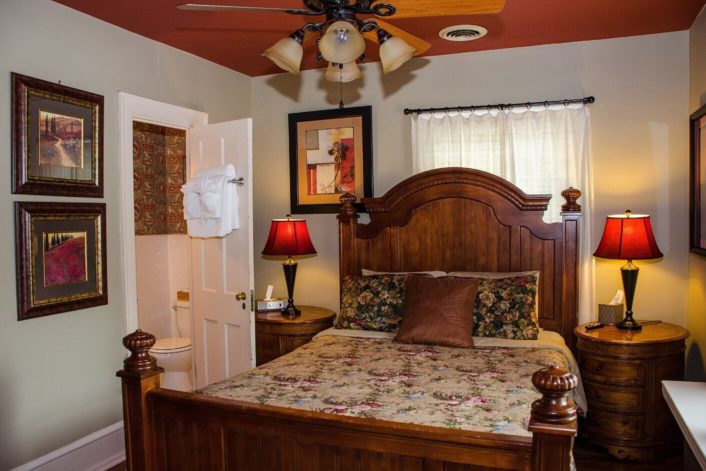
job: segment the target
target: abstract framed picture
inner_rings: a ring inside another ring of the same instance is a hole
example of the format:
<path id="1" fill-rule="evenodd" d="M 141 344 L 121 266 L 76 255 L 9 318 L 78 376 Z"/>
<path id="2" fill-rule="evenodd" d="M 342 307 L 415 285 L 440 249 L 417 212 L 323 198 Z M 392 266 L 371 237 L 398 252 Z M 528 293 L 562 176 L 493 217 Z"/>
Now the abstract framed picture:
<path id="1" fill-rule="evenodd" d="M 706 104 L 690 116 L 690 248 L 691 252 L 706 256 Z"/>
<path id="2" fill-rule="evenodd" d="M 18 321 L 107 304 L 106 227 L 106 205 L 98 203 L 71 203 L 15 202 L 16 233 L 16 263 L 18 306 Z"/>
<path id="3" fill-rule="evenodd" d="M 102 96 L 12 72 L 12 167 L 13 171 L 12 192 L 19 194 L 31 194 L 94 197 L 103 198 L 103 128 L 104 100 Z"/>
<path id="4" fill-rule="evenodd" d="M 336 213 L 340 205 L 339 198 L 346 193 L 351 193 L 359 198 L 372 196 L 373 189 L 372 172 L 372 108 L 368 106 L 343 109 L 326 110 L 289 114 L 290 164 L 290 182 L 291 214 L 312 213 Z M 357 204 L 359 211 L 363 211 L 362 205 Z"/>

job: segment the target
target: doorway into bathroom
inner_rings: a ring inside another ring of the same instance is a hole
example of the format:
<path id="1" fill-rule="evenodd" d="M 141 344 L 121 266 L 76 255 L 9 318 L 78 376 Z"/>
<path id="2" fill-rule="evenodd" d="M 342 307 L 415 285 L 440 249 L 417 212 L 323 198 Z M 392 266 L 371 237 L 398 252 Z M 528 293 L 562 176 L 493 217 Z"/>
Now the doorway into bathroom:
<path id="1" fill-rule="evenodd" d="M 192 352 L 192 385 L 201 387 L 254 366 L 254 316 L 250 301 L 254 282 L 252 252 L 251 119 L 209 125 L 206 113 L 154 101 L 120 92 L 119 97 L 120 119 L 120 145 L 121 215 L 125 300 L 125 334 L 139 328 L 155 335 L 159 339 L 182 339 L 178 342 L 161 342 L 164 351 L 153 348 L 151 352 L 165 364 L 173 362 L 164 352 Z M 223 238 L 193 239 L 186 234 L 180 190 L 184 182 L 199 169 L 218 167 L 227 164 L 235 165 L 237 177 L 242 177 L 238 192 L 241 227 Z M 188 336 L 192 343 L 186 347 L 184 341 Z"/>
<path id="2" fill-rule="evenodd" d="M 186 130 L 134 120 L 133 125 L 133 178 L 135 253 L 138 327 L 153 334 L 157 339 L 178 337 L 191 339 L 191 323 L 177 322 L 177 317 L 191 319 L 190 306 L 190 245 L 182 210 L 181 186 L 186 182 L 187 168 L 187 153 Z"/>

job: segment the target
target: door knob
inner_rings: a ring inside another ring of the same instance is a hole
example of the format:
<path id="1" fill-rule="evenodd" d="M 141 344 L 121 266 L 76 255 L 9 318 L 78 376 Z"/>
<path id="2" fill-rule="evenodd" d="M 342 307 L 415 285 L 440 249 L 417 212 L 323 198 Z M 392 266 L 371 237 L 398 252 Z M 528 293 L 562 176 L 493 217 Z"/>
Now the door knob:
<path id="1" fill-rule="evenodd" d="M 240 292 L 235 295 L 236 300 L 241 301 L 247 300 L 246 299 L 246 293 L 244 292 Z"/>

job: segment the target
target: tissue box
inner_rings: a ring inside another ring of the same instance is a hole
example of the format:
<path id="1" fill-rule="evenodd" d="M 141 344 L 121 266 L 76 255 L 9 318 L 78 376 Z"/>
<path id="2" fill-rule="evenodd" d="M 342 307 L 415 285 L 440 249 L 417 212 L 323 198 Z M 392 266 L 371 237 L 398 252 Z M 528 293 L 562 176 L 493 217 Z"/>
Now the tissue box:
<path id="1" fill-rule="evenodd" d="M 619 322 L 623 319 L 624 315 L 624 304 L 599 304 L 599 309 L 598 322 L 605 324 L 615 324 Z"/>

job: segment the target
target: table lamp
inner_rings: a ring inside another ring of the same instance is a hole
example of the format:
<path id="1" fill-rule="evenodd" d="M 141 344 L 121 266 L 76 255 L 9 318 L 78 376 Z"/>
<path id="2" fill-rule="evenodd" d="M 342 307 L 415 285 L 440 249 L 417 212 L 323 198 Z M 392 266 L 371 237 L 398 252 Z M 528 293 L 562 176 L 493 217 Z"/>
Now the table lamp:
<path id="1" fill-rule="evenodd" d="M 306 220 L 300 219 L 293 219 L 288 214 L 285 219 L 273 219 L 271 225 L 269 236 L 262 254 L 270 256 L 287 256 L 287 260 L 283 264 L 284 273 L 288 292 L 288 304 L 281 312 L 282 316 L 292 319 L 300 316 L 300 310 L 295 307 L 293 300 L 293 295 L 297 263 L 291 256 L 316 254 L 307 229 Z"/>
<path id="2" fill-rule="evenodd" d="M 609 259 L 620 259 L 627 260 L 627 264 L 621 267 L 622 280 L 626 299 L 626 310 L 625 317 L 615 326 L 620 329 L 633 330 L 641 330 L 641 326 L 633 317 L 632 307 L 639 269 L 631 261 L 635 259 L 653 259 L 663 257 L 654 238 L 649 215 L 633 215 L 629 209 L 624 215 L 611 215 L 607 216 L 603 235 L 598 247 L 593 255 L 597 257 Z"/>

